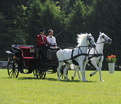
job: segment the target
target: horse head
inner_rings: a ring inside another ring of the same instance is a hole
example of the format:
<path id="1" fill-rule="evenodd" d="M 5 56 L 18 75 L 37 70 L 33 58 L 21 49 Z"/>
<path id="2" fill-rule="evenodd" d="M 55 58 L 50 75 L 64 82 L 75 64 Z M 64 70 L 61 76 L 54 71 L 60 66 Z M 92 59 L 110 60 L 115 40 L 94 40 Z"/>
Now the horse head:
<path id="1" fill-rule="evenodd" d="M 96 47 L 96 42 L 95 44 L 94 37 L 92 35 L 87 33 L 84 34 L 80 33 L 82 34 L 77 34 L 78 38 L 77 39 L 78 47 L 81 46 L 86 46 L 86 44 L 88 48 L 88 46 L 92 47 Z M 85 44 L 84 45 L 84 43 L 85 43 Z"/>
<path id="2" fill-rule="evenodd" d="M 96 42 L 95 44 L 94 37 L 90 34 L 88 34 L 87 39 L 88 42 L 90 47 L 95 48 L 96 46 Z"/>
<path id="3" fill-rule="evenodd" d="M 112 43 L 112 39 L 107 36 L 106 34 L 99 32 L 101 34 L 99 35 L 103 42 L 109 44 L 110 44 Z"/>

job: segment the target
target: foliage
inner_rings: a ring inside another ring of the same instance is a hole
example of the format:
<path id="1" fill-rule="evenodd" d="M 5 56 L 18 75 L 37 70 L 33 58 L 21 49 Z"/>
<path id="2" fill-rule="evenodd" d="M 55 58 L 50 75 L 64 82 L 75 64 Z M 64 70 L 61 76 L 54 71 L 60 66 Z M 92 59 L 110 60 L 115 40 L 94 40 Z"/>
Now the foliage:
<path id="1" fill-rule="evenodd" d="M 111 45 L 105 45 L 104 51 L 104 55 L 107 56 L 107 55 L 112 53 L 116 54 L 117 58 L 120 59 L 121 57 L 121 40 L 121 28 L 120 30 L 121 24 L 121 5 L 120 7 L 121 1 L 113 0 L 60 0 L 9 0 L 1 0 L 0 7 L 0 24 L 1 22 L 0 29 L 0 60 L 7 60 L 7 56 L 4 51 L 10 49 L 11 44 L 31 44 L 36 45 L 36 37 L 39 33 L 39 28 L 43 26 L 46 30 L 45 36 L 46 35 L 48 35 L 47 30 L 51 28 L 54 30 L 54 34 L 55 36 L 59 33 L 61 34 L 56 37 L 59 46 L 62 44 L 71 46 L 71 47 L 76 45 L 76 34 L 79 33 L 85 32 L 92 33 L 96 41 L 97 37 L 98 39 L 99 31 L 103 32 L 113 39 L 113 41 Z M 117 64 L 120 65 L 121 61 L 121 60 L 117 60 Z"/>
<path id="2" fill-rule="evenodd" d="M 79 0 L 76 0 L 76 1 L 72 10 L 71 11 L 71 12 L 68 16 L 67 21 L 66 19 L 67 25 L 67 29 L 70 30 L 69 34 L 66 35 L 66 39 L 67 37 L 70 42 L 70 38 L 73 39 L 71 42 L 72 44 L 72 42 L 75 43 L 72 41 L 77 39 L 76 38 L 76 34 L 78 33 L 85 32 L 84 23 L 85 25 L 85 12 L 86 14 L 85 6 L 82 4 L 84 3 Z"/>
<path id="3" fill-rule="evenodd" d="M 115 63 L 117 59 L 116 56 L 117 55 L 112 55 L 107 57 L 107 61 L 111 63 Z"/>

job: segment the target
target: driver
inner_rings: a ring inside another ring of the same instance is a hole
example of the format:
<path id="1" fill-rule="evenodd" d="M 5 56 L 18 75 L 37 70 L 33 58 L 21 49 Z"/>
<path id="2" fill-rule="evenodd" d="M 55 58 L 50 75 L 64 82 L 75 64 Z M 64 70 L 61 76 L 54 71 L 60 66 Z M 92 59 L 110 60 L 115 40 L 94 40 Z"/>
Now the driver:
<path id="1" fill-rule="evenodd" d="M 36 37 L 37 41 L 38 55 L 41 56 L 42 54 L 42 58 L 44 61 L 47 57 L 47 51 L 49 43 L 48 44 L 47 37 L 43 34 L 45 33 L 45 29 L 44 28 L 40 28 L 40 33 L 41 34 L 37 35 L 37 39 Z"/>
<path id="2" fill-rule="evenodd" d="M 44 35 L 45 31 L 45 29 L 44 28 L 40 28 L 40 33 L 41 34 L 37 35 L 37 47 L 42 46 L 46 46 L 47 41 L 47 37 Z"/>

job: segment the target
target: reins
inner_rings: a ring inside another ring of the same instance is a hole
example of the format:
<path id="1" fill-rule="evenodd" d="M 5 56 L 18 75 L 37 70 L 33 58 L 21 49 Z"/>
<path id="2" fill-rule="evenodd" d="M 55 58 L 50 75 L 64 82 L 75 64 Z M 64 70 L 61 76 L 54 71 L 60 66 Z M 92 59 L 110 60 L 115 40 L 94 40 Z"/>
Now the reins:
<path id="1" fill-rule="evenodd" d="M 95 44 L 98 44 L 105 43 L 105 41 L 101 42 Z"/>
<path id="2" fill-rule="evenodd" d="M 80 46 L 76 48 L 80 48 L 78 50 L 78 54 L 74 56 L 73 55 L 74 49 L 72 49 L 72 51 L 71 58 L 64 60 L 58 62 L 65 62 L 69 60 L 73 60 L 73 59 L 83 55 L 85 56 L 89 56 L 88 55 L 87 53 L 83 53 L 81 49 L 81 47 L 90 47 L 88 46 Z M 79 51 L 80 49 L 81 53 L 79 55 Z"/>
<path id="3" fill-rule="evenodd" d="M 72 60 L 73 63 L 77 64 L 78 64 L 77 61 L 76 63 L 74 59 L 80 56 L 85 55 L 83 56 L 88 56 L 89 55 L 89 51 L 88 53 L 83 53 L 81 49 L 81 47 L 88 47 L 88 48 L 92 46 L 78 46 L 80 47 L 75 47 L 78 48 L 78 54 L 74 56 L 73 55 L 74 49 L 72 49 L 71 58 L 64 60 L 58 61 L 61 62 L 65 62 L 65 64 L 68 60 Z M 81 53 L 79 55 L 79 50 Z M 89 41 L 90 41 L 90 40 L 89 39 Z M 73 62 L 73 61 L 74 61 L 74 62 Z"/>

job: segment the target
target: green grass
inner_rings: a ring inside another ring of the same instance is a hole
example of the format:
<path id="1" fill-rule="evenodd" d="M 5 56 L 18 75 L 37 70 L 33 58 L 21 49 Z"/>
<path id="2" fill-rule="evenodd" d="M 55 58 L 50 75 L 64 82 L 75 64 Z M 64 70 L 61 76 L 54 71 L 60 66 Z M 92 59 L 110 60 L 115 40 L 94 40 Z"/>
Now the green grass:
<path id="1" fill-rule="evenodd" d="M 58 80 L 56 72 L 55 74 L 47 74 L 46 78 L 44 79 L 38 79 L 34 78 L 33 74 L 19 74 L 18 78 L 9 78 L 7 74 L 7 70 L 5 69 L 0 69 L 0 104 L 120 104 L 121 102 L 121 72 L 116 70 L 114 74 L 109 74 L 109 72 L 107 71 L 102 71 L 102 75 L 104 82 L 100 82 L 98 73 L 94 76 L 93 77 L 89 77 L 89 74 L 93 71 L 86 71 L 86 79 L 89 81 L 87 82 L 83 82 L 76 77 L 74 80 L 66 81 L 67 80 L 60 81 Z M 69 78 L 73 75 L 73 71 L 69 71 Z"/>

